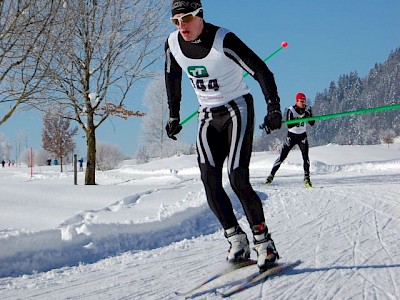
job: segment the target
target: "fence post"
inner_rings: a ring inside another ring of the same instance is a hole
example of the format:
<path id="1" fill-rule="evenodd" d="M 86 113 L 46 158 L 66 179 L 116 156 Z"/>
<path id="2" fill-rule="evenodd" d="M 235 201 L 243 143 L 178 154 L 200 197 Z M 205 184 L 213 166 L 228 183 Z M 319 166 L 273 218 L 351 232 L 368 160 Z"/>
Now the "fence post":
<path id="1" fill-rule="evenodd" d="M 73 160 L 74 166 L 74 185 L 77 185 L 77 154 L 74 154 Z"/>

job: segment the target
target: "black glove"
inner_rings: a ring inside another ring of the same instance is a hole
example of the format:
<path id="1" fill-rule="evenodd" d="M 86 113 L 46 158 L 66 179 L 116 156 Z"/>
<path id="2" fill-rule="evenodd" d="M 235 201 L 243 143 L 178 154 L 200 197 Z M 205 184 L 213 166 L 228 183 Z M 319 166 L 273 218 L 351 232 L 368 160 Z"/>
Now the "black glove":
<path id="1" fill-rule="evenodd" d="M 264 119 L 264 124 L 268 129 L 273 130 L 280 129 L 282 124 L 282 115 L 280 111 L 279 110 L 275 110 L 275 111 L 268 112 Z"/>
<path id="2" fill-rule="evenodd" d="M 313 116 L 312 109 L 310 106 L 306 111 L 305 113 L 305 117 L 311 117 Z M 315 120 L 311 120 L 313 121 L 308 121 L 308 123 L 310 126 L 314 126 L 315 122 Z"/>
<path id="3" fill-rule="evenodd" d="M 174 140 L 178 139 L 174 136 L 176 135 L 182 130 L 182 126 L 179 123 L 179 119 L 177 118 L 170 118 L 165 128 L 167 133 L 168 137 Z"/>
<path id="4" fill-rule="evenodd" d="M 310 107 L 308 107 L 305 111 L 305 117 L 307 118 L 308 117 L 312 117 L 313 116 L 312 112 L 312 108 Z"/>

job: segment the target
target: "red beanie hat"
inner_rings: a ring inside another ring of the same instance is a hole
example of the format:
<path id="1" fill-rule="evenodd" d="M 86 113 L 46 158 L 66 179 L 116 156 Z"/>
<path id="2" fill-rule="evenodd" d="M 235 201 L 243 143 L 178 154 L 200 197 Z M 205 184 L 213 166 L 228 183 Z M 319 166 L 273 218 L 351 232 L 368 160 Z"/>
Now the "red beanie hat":
<path id="1" fill-rule="evenodd" d="M 296 102 L 300 101 L 301 100 L 306 100 L 306 97 L 304 93 L 297 93 L 296 98 Z"/>

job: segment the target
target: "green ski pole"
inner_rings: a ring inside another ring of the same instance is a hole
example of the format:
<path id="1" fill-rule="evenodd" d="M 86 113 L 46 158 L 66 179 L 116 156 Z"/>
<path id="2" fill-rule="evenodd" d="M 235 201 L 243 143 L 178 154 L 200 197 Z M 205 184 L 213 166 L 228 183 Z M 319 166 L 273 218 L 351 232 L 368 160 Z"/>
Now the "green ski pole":
<path id="1" fill-rule="evenodd" d="M 283 42 L 282 42 L 280 47 L 276 50 L 273 53 L 263 60 L 265 62 L 271 58 L 283 49 L 287 47 L 288 45 L 289 44 L 285 41 Z M 185 124 L 187 122 L 197 114 L 197 110 L 190 115 L 186 118 L 180 122 L 180 124 L 181 126 Z M 243 78 L 244 78 L 250 74 L 246 72 L 243 76 Z"/>
<path id="2" fill-rule="evenodd" d="M 392 104 L 394 105 L 389 105 L 372 108 L 369 108 L 352 111 L 343 112 L 324 115 L 310 117 L 299 119 L 283 121 L 287 125 L 316 120 L 324 120 L 342 117 L 344 116 L 355 115 L 364 114 L 373 112 L 377 112 L 396 109 L 400 109 L 400 104 Z"/>
<path id="3" fill-rule="evenodd" d="M 389 105 L 371 108 L 361 109 L 353 111 L 349 111 L 329 114 L 304 118 L 284 121 L 281 123 L 287 125 L 294 124 L 311 121 L 322 120 L 332 119 L 351 115 L 356 115 L 369 113 L 376 112 L 385 111 L 389 110 L 400 109 L 400 104 L 391 104 L 393 105 Z M 271 131 L 266 124 L 262 124 L 261 126 L 260 124 L 260 129 L 264 129 L 268 135 Z"/>

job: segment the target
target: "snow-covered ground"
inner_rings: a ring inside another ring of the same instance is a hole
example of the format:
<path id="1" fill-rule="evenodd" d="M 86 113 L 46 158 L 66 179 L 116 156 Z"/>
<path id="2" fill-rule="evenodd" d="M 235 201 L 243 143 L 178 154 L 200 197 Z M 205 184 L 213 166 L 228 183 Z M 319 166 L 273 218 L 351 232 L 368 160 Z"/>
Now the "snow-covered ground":
<path id="1" fill-rule="evenodd" d="M 83 173 L 79 173 L 78 186 L 73 185 L 72 167 L 62 174 L 57 167 L 35 167 L 32 177 L 30 169 L 6 167 L 0 169 L 0 299 L 178 299 L 174 291 L 185 290 L 217 273 L 226 266 L 225 257 L 228 246 L 219 224 L 208 208 L 198 170 L 195 156 L 182 156 L 136 165 L 128 161 L 116 170 L 97 173 L 97 186 L 83 186 Z M 251 182 L 263 201 L 267 222 L 283 261 L 303 260 L 302 264 L 295 269 L 231 297 L 233 299 L 400 299 L 400 143 L 391 145 L 361 146 L 329 146 L 310 148 L 312 181 L 315 187 L 312 191 L 302 185 L 302 162 L 299 150 L 292 151 L 269 187 L 262 184 L 278 154 L 274 153 L 254 153 L 251 165 Z M 250 267 L 235 272 L 207 285 L 196 293 L 196 299 L 221 299 L 214 291 L 217 287 L 222 291 L 255 271 L 257 267 Z M 238 200 L 225 182 L 243 229 L 251 236 L 249 228 Z"/>

